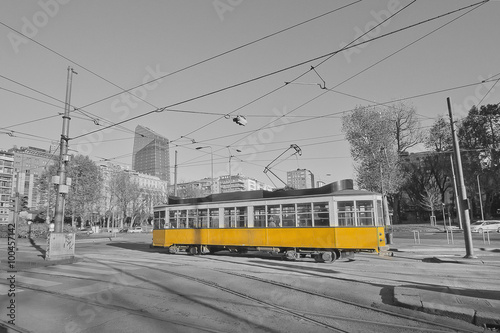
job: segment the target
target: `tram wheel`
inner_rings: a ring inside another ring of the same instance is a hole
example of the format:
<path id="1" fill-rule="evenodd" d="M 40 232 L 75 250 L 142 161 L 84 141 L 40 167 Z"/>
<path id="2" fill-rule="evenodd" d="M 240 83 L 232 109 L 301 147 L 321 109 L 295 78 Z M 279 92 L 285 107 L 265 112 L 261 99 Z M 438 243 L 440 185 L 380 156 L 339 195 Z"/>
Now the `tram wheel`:
<path id="1" fill-rule="evenodd" d="M 291 260 L 292 261 L 297 259 L 297 252 L 292 250 L 288 250 L 290 251 L 286 251 L 285 255 L 287 260 Z"/>
<path id="2" fill-rule="evenodd" d="M 195 246 L 190 246 L 188 249 L 188 253 L 191 255 L 195 255 L 198 254 L 198 248 Z"/>
<path id="3" fill-rule="evenodd" d="M 312 256 L 316 262 L 324 262 L 323 258 L 322 260 L 322 255 L 320 254 L 313 254 Z"/>
<path id="4" fill-rule="evenodd" d="M 329 263 L 333 263 L 337 258 L 337 253 L 328 251 L 326 252 L 321 253 L 321 257 L 324 262 Z"/>
<path id="5" fill-rule="evenodd" d="M 175 254 L 177 253 L 179 249 L 175 246 L 171 246 L 168 248 L 168 252 L 171 254 Z"/>

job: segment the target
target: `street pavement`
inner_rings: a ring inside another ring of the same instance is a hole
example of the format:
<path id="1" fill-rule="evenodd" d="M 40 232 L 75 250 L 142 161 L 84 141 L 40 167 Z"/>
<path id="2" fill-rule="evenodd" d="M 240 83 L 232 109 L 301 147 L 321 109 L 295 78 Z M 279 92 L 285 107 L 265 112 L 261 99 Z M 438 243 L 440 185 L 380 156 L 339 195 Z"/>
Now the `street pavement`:
<path id="1" fill-rule="evenodd" d="M 484 327 L 496 329 L 500 328 L 500 286 L 497 290 L 485 291 L 478 289 L 459 289 L 448 286 L 435 287 L 433 290 L 395 286 L 394 291 L 394 301 L 398 306 L 458 319 Z M 466 253 L 463 235 L 456 234 L 453 242 L 444 234 L 430 239 L 424 237 L 419 240 L 410 234 L 394 235 L 393 244 L 389 244 L 389 250 L 384 255 L 403 259 L 405 258 L 443 265 L 472 265 L 480 269 L 487 268 L 492 269 L 500 268 L 500 237 L 496 237 L 490 244 L 485 240 L 475 238 L 473 249 L 474 258 L 465 258 Z M 44 266 L 73 264 L 82 261 L 77 252 L 73 260 L 60 260 L 48 261 L 44 259 L 46 243 L 45 239 L 18 239 L 15 263 L 15 270 L 20 271 Z M 95 234 L 76 237 L 76 245 L 85 243 L 134 241 L 128 234 Z M 0 271 L 5 272 L 9 271 L 7 260 L 7 239 L 0 238 Z M 26 332 L 20 328 L 6 324 L 2 317 L 0 321 L 0 332 Z M 471 286 L 476 285 L 474 281 L 469 281 Z"/>

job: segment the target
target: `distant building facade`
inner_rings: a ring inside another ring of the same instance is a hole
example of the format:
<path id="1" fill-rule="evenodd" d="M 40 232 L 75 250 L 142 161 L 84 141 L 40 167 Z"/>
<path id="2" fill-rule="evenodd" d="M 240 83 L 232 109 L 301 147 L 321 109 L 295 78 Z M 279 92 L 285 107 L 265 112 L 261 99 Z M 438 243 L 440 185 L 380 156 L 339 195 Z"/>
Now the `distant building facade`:
<path id="1" fill-rule="evenodd" d="M 4 224 L 9 222 L 9 214 L 11 206 L 11 198 L 13 185 L 14 161 L 14 154 L 6 151 L 0 150 L 0 224 Z"/>
<path id="2" fill-rule="evenodd" d="M 216 183 L 216 190 L 218 191 L 213 193 L 223 193 L 243 191 L 264 190 L 272 191 L 275 188 L 255 179 L 238 174 L 239 175 L 231 175 L 221 176 Z"/>
<path id="3" fill-rule="evenodd" d="M 53 152 L 39 148 L 30 146 L 30 147 L 13 148 L 8 151 L 13 154 L 14 160 L 14 174 L 12 188 L 12 193 L 18 191 L 20 196 L 28 196 L 28 207 L 32 209 L 40 209 L 46 202 L 46 198 L 42 198 L 37 188 L 37 182 L 44 171 L 52 164 L 57 163 L 59 157 L 57 152 Z"/>
<path id="4" fill-rule="evenodd" d="M 297 189 L 315 188 L 314 174 L 310 170 L 304 169 L 296 169 L 298 170 L 288 171 L 287 174 L 287 185 L 292 188 Z"/>
<path id="5" fill-rule="evenodd" d="M 272 191 L 275 188 L 255 179 L 238 174 L 239 175 L 226 175 L 212 180 L 211 178 L 206 178 L 199 180 L 177 184 L 177 197 L 200 197 L 207 196 L 211 194 L 245 191 L 262 190 Z M 169 194 L 174 195 L 174 190 L 173 186 L 170 186 Z"/>
<path id="6" fill-rule="evenodd" d="M 132 169 L 140 173 L 158 177 L 162 180 L 170 182 L 170 171 L 169 148 L 169 140 L 146 127 L 138 125 L 135 130 L 135 134 L 132 159 Z"/>

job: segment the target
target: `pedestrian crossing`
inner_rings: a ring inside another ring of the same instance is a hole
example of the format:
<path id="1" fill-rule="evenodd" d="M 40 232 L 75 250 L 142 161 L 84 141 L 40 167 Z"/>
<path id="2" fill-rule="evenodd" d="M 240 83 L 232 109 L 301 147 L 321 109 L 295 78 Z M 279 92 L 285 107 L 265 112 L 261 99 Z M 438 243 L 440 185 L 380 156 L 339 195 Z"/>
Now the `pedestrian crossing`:
<path id="1" fill-rule="evenodd" d="M 30 286 L 38 288 L 49 288 L 66 283 L 64 278 L 71 278 L 86 279 L 90 281 L 100 280 L 105 281 L 112 279 L 119 282 L 118 279 L 113 277 L 127 272 L 144 269 L 143 265 L 138 265 L 139 263 L 144 264 L 144 262 L 139 260 L 128 263 L 118 263 L 108 259 L 104 260 L 88 259 L 90 261 L 83 261 L 71 264 L 63 265 L 56 265 L 29 269 L 25 271 L 15 273 L 16 288 L 16 293 L 26 291 L 21 286 Z M 98 291 L 103 288 L 97 285 L 106 285 L 101 282 L 86 286 L 74 288 L 70 293 L 75 295 L 87 293 L 91 291 Z M 13 273 L 8 273 L 0 272 L 0 295 L 7 295 L 9 292 L 8 278 Z M 146 265 L 152 268 L 158 265 L 149 261 Z"/>

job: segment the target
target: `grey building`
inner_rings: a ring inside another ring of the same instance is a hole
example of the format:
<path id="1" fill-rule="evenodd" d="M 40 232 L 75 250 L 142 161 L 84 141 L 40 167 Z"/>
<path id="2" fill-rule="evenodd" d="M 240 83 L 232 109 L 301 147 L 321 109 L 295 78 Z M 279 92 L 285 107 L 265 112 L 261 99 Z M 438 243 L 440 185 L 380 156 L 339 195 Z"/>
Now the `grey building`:
<path id="1" fill-rule="evenodd" d="M 132 169 L 138 172 L 158 177 L 162 180 L 166 181 L 170 184 L 170 172 L 169 149 L 169 140 L 150 129 L 144 126 L 138 125 L 135 130 L 135 134 L 132 161 Z"/>
<path id="2" fill-rule="evenodd" d="M 314 176 L 310 170 L 302 169 L 296 169 L 298 170 L 288 171 L 287 174 L 287 185 L 295 189 L 299 189 L 314 188 L 315 186 Z"/>

